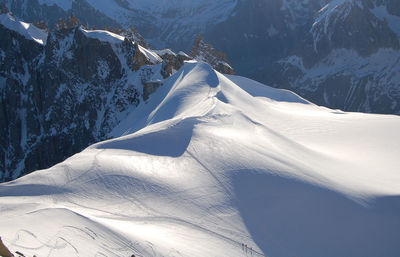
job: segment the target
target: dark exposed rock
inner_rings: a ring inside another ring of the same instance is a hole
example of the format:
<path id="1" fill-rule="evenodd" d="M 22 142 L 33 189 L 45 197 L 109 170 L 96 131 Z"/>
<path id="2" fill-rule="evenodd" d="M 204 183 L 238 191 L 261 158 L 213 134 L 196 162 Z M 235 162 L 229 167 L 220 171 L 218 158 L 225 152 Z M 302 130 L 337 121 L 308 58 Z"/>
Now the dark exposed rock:
<path id="1" fill-rule="evenodd" d="M 35 95 L 40 92 L 34 92 L 33 86 L 26 86 L 32 79 L 31 74 L 36 68 L 43 50 L 43 46 L 31 40 L 28 40 L 23 36 L 0 25 L 0 95 L 1 99 L 0 112 L 0 126 L 1 130 L 0 137 L 0 169 L 3 171 L 0 177 L 1 181 L 12 176 L 11 171 L 17 168 L 19 160 L 23 159 L 25 155 L 24 144 L 30 143 L 30 138 L 23 131 L 26 125 L 26 117 L 32 123 L 29 125 L 39 130 L 38 125 L 37 112 L 40 108 L 41 102 L 36 102 Z M 27 116 L 28 112 L 32 114 Z"/>
<path id="2" fill-rule="evenodd" d="M 6 247 L 2 241 L 1 236 L 0 239 L 0 256 L 7 257 L 13 257 L 13 255 L 10 250 Z"/>
<path id="3" fill-rule="evenodd" d="M 216 51 L 214 47 L 204 41 L 203 37 L 200 33 L 196 38 L 191 52 L 191 56 L 195 59 L 209 63 L 213 68 L 220 72 L 225 74 L 229 74 L 233 75 L 235 72 L 229 63 L 225 53 L 220 52 Z"/>
<path id="4" fill-rule="evenodd" d="M 49 33 L 46 45 L 42 45 L 0 25 L 0 129 L 0 181 L 10 180 L 35 170 L 49 167 L 80 151 L 92 143 L 109 138 L 109 133 L 129 110 L 136 107 L 143 99 L 147 99 L 156 88 L 149 91 L 144 89 L 161 78 L 160 67 L 156 67 L 139 48 L 137 44 L 127 39 L 118 43 L 111 43 L 87 36 L 81 27 L 72 22 L 64 22 L 57 29 Z M 136 76 L 138 80 L 131 80 Z"/>
<path id="5" fill-rule="evenodd" d="M 134 45 L 136 50 L 134 55 L 133 58 L 134 63 L 133 68 L 134 71 L 138 70 L 141 66 L 147 65 L 151 65 L 152 64 L 150 60 L 148 59 L 146 55 L 139 50 L 139 46 L 135 41 Z"/>
<path id="6" fill-rule="evenodd" d="M 49 32 L 49 29 L 47 25 L 44 21 L 35 21 L 34 20 L 33 25 L 38 28 L 46 31 Z"/>
<path id="7" fill-rule="evenodd" d="M 184 61 L 191 60 L 192 58 L 184 53 L 180 52 L 177 54 L 168 49 L 167 50 L 158 52 L 159 56 L 163 59 L 163 63 L 162 74 L 164 78 L 169 77 L 173 72 L 178 70 L 183 66 L 184 62 Z"/>
<path id="8" fill-rule="evenodd" d="M 391 30 L 386 22 L 380 20 L 373 14 L 364 8 L 364 5 L 359 5 L 354 2 L 345 2 L 338 7 L 330 16 L 325 18 L 320 21 L 313 24 L 311 31 L 308 35 L 307 40 L 309 40 L 308 45 L 313 45 L 313 49 L 307 49 L 314 54 L 316 58 L 310 58 L 310 65 L 319 60 L 327 56 L 332 50 L 342 48 L 355 50 L 360 55 L 365 57 L 375 53 L 381 48 L 388 48 L 399 49 L 399 41 L 396 34 Z M 296 49 L 296 53 L 301 51 Z M 311 56 L 310 52 L 307 57 Z"/>
<path id="9" fill-rule="evenodd" d="M 70 15 L 66 20 L 62 19 L 58 19 L 60 20 L 55 24 L 55 30 L 65 30 L 73 28 L 78 26 L 80 23 L 79 19 L 73 15 Z"/>

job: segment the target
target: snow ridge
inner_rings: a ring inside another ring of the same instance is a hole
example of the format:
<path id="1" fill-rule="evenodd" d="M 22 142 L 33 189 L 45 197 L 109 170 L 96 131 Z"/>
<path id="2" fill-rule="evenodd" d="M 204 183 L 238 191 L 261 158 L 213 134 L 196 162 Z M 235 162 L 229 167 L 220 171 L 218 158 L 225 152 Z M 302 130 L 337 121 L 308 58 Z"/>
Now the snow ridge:
<path id="1" fill-rule="evenodd" d="M 26 38 L 30 40 L 33 40 L 40 44 L 45 45 L 47 40 L 48 33 L 47 32 L 36 27 L 33 24 L 27 23 L 20 21 L 13 16 L 9 13 L 4 13 L 6 14 L 0 14 L 0 24 L 11 30 L 17 32 L 22 35 Z"/>

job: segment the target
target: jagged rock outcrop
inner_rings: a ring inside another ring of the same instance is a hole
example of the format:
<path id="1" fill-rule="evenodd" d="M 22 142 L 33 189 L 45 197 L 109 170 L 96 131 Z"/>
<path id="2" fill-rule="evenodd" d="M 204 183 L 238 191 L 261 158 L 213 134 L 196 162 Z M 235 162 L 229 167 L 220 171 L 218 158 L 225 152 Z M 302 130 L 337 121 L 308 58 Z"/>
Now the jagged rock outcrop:
<path id="1" fill-rule="evenodd" d="M 129 40 L 105 31 L 90 31 L 69 21 L 65 21 L 48 35 L 46 44 L 28 38 L 10 28 L 0 25 L 0 94 L 1 98 L 0 113 L 0 148 L 0 181 L 10 180 L 34 170 L 46 168 L 59 162 L 95 142 L 108 138 L 110 132 L 118 123 L 125 116 L 151 93 L 144 89 L 149 82 L 163 79 L 161 72 L 162 59 L 148 56 L 150 51 Z"/>
<path id="2" fill-rule="evenodd" d="M 169 49 L 163 49 L 165 50 L 160 50 L 156 51 L 159 56 L 164 60 L 162 73 L 163 72 L 163 77 L 167 77 L 169 76 L 182 67 L 184 63 L 184 61 L 191 60 L 193 59 L 182 51 L 177 54 Z"/>
<path id="3" fill-rule="evenodd" d="M 210 64 L 213 68 L 222 73 L 226 74 L 230 74 L 232 75 L 236 73 L 229 63 L 225 53 L 220 52 L 216 51 L 214 47 L 204 41 L 203 37 L 200 33 L 196 38 L 190 55 L 197 60 L 206 62 Z"/>
<path id="4" fill-rule="evenodd" d="M 145 54 L 139 50 L 137 51 L 135 51 L 133 57 L 133 70 L 136 71 L 141 67 L 144 65 L 149 65 L 153 64 Z M 134 46 L 135 50 L 139 49 L 139 46 L 135 41 Z"/>
<path id="5" fill-rule="evenodd" d="M 204 42 L 201 35 L 199 35 L 193 48 L 192 52 L 190 56 L 185 53 L 181 51 L 176 53 L 169 49 L 158 50 L 154 51 L 164 60 L 163 70 L 164 78 L 169 76 L 181 68 L 185 61 L 191 60 L 195 60 L 209 63 L 214 69 L 222 73 L 227 74 L 235 74 L 235 72 L 231 66 L 230 66 L 225 54 L 221 52 L 216 51 L 211 45 Z"/>

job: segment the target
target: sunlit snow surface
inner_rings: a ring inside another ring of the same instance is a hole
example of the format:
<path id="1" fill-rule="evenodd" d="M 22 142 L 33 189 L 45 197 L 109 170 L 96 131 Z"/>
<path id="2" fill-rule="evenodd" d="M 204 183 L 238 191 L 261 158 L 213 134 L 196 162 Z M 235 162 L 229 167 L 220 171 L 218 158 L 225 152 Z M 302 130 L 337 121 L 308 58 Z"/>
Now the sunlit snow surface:
<path id="1" fill-rule="evenodd" d="M 241 77 L 220 75 L 204 63 L 190 62 L 166 81 L 149 100 L 133 110 L 127 119 L 114 129 L 114 136 L 124 136 L 96 144 L 50 169 L 39 171 L 12 182 L 0 185 L 0 231 L 3 241 L 14 251 L 18 250 L 29 256 L 131 256 L 250 256 L 400 256 L 400 250 L 400 148 L 400 117 L 342 112 L 316 106 L 288 91 L 276 90 Z M 242 242 L 254 249 L 253 253 L 242 251 Z"/>
<path id="2" fill-rule="evenodd" d="M 27 23 L 20 21 L 13 16 L 8 13 L 4 14 L 0 14 L 0 25 L 1 25 L 20 34 L 26 38 L 30 40 L 33 40 L 40 44 L 46 44 L 48 33 L 44 30 L 42 30 L 34 26 L 33 24 Z"/>

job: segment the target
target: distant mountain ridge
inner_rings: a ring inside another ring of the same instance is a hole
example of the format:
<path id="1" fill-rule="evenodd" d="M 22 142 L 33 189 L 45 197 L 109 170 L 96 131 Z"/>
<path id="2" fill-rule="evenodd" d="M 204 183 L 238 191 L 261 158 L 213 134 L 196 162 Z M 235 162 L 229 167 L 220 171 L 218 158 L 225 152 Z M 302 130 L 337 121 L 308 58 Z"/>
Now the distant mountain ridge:
<path id="1" fill-rule="evenodd" d="M 393 114 L 400 114 L 400 87 L 397 76 L 400 72 L 397 57 L 399 53 L 400 17 L 400 2 L 396 0 L 259 0 L 191 1 L 183 0 L 167 1 L 155 0 L 151 2 L 135 0 L 106 2 L 87 0 L 64 1 L 42 0 L 38 1 L 6 0 L 7 6 L 18 15 L 29 21 L 44 19 L 51 23 L 55 22 L 56 18 L 75 13 L 85 24 L 103 27 L 107 25 L 127 27 L 132 24 L 156 47 L 168 46 L 173 49 L 190 50 L 197 34 L 202 33 L 206 41 L 214 45 L 215 49 L 226 53 L 234 69 L 240 74 L 255 79 L 271 86 L 290 89 L 318 104 L 348 111 L 354 111 Z M 348 55 L 355 64 L 345 64 Z M 355 68 L 362 62 L 362 68 Z M 387 61 L 385 56 L 391 56 Z"/>
<path id="2" fill-rule="evenodd" d="M 87 0 L 32 0 L 28 1 L 20 0 L 3 0 L 9 9 L 19 17 L 30 22 L 43 19 L 51 25 L 56 23 L 60 17 L 65 18 L 72 14 L 76 16 L 85 24 L 102 28 L 105 26 L 119 26 L 127 28 L 133 25 L 138 28 L 145 38 L 157 48 L 171 47 L 177 50 L 189 50 L 195 36 L 200 32 L 204 31 L 206 27 L 222 21 L 230 15 L 238 0 L 223 0 L 219 1 L 205 0 L 200 1 L 184 0 L 175 0 L 171 1 L 161 0 L 111 0 L 107 1 Z"/>
<path id="3" fill-rule="evenodd" d="M 400 114 L 399 53 L 399 25 L 400 17 L 396 11 L 400 8 L 400 1 L 342 0 L 321 1 L 316 0 L 292 1 L 288 0 L 282 1 L 241 1 L 242 5 L 238 5 L 236 15 L 217 25 L 206 34 L 205 38 L 226 53 L 238 73 L 243 74 L 271 86 L 293 90 L 307 99 L 317 104 L 349 111 L 354 111 L 393 114 Z"/>

